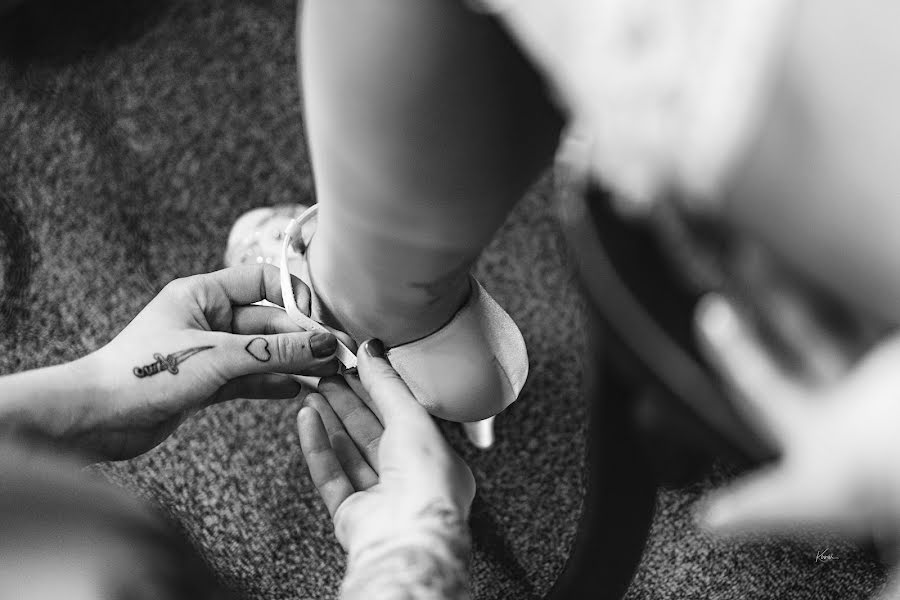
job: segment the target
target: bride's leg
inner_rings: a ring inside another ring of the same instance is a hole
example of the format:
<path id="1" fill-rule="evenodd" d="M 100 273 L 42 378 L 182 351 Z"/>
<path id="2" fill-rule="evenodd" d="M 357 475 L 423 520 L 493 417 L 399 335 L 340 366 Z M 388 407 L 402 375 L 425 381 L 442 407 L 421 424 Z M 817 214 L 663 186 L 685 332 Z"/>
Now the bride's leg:
<path id="1" fill-rule="evenodd" d="M 467 271 L 513 206 L 551 158 L 562 122 L 549 102 L 540 79 L 495 21 L 451 0 L 307 0 L 303 3 L 299 53 L 308 137 L 319 205 L 318 227 L 309 254 L 311 275 L 317 292 L 336 323 L 357 339 L 379 337 L 389 346 L 424 337 L 442 326 L 464 302 L 469 291 Z"/>

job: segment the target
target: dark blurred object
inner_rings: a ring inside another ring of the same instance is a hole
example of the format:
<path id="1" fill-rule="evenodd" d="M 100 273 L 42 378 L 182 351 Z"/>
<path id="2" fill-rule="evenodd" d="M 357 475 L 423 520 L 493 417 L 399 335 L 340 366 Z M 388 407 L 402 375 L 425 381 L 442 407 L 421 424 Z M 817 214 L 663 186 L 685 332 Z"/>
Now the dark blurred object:
<path id="1" fill-rule="evenodd" d="M 633 416 L 649 435 L 674 442 L 679 437 L 689 450 L 685 456 L 708 455 L 702 462 L 709 464 L 714 456 L 741 465 L 749 465 L 772 456 L 772 451 L 741 419 L 706 363 L 694 339 L 694 310 L 700 296 L 723 285 L 710 264 L 702 272 L 699 261 L 692 267 L 695 277 L 688 277 L 674 262 L 674 252 L 653 220 L 624 220 L 614 210 L 606 193 L 597 187 L 590 187 L 584 196 L 572 195 L 562 207 L 562 218 L 581 280 L 605 332 L 605 361 L 635 389 L 634 397 L 622 400 L 632 405 Z M 683 483 L 697 477 L 706 465 L 698 465 L 695 469 L 683 468 L 684 477 L 673 477 L 664 472 L 659 473 L 663 482 Z M 709 242 L 720 252 L 724 252 L 725 240 L 719 237 Z M 654 453 L 672 459 L 664 448 L 656 448 Z M 659 426 L 670 431 L 666 433 L 652 431 Z"/>
<path id="2" fill-rule="evenodd" d="M 20 572 L 7 568 L 0 577 L 0 598 L 12 598 L 11 590 L 25 591 L 27 597 L 38 597 L 46 590 L 84 589 L 86 582 L 94 582 L 98 598 L 178 600 L 222 600 L 233 597 L 217 579 L 195 549 L 160 516 L 150 511 L 141 503 L 102 481 L 89 478 L 78 470 L 83 463 L 80 457 L 65 453 L 38 433 L 2 431 L 0 442 L 0 563 L 33 567 Z M 48 564 L 64 565 L 68 568 L 48 569 L 39 582 L 32 577 L 34 569 Z"/>
<path id="3" fill-rule="evenodd" d="M 37 247 L 24 221 L 20 208 L 14 200 L 6 196 L 0 190 L 0 334 L 11 336 L 15 333 L 17 324 L 24 321 L 29 309 L 27 298 L 33 271 L 38 259 Z"/>
<path id="4" fill-rule="evenodd" d="M 69 64 L 91 55 L 136 39 L 155 25 L 170 8 L 171 0 L 0 0 L 0 53 L 16 62 L 35 60 L 44 62 Z"/>
<path id="5" fill-rule="evenodd" d="M 772 456 L 772 452 L 739 418 L 704 363 L 693 339 L 693 313 L 700 294 L 672 264 L 651 221 L 627 221 L 615 213 L 604 190 L 576 185 L 561 189 L 561 219 L 578 275 L 592 307 L 594 354 L 586 364 L 595 366 L 586 393 L 591 405 L 587 490 L 576 540 L 567 565 L 547 598 L 621 598 L 625 593 L 641 557 L 653 516 L 658 483 L 678 484 L 698 479 L 718 456 L 739 465 L 748 465 Z"/>
<path id="6" fill-rule="evenodd" d="M 21 4 L 24 0 L 0 0 L 0 16 L 8 12 L 17 6 Z"/>
<path id="7" fill-rule="evenodd" d="M 634 417 L 632 400 L 637 393 L 631 382 L 611 363 L 603 324 L 595 313 L 592 328 L 592 354 L 586 357 L 586 399 L 591 403 L 587 445 L 586 489 L 575 539 L 564 569 L 545 598 L 551 600 L 587 599 L 618 600 L 624 597 L 641 558 L 653 517 L 656 502 L 657 478 L 646 454 L 640 429 Z"/>
<path id="8" fill-rule="evenodd" d="M 790 293 L 800 311 L 826 326 L 840 346 L 847 366 L 880 335 L 879 329 L 821 290 L 781 265 L 778 260 L 720 222 L 683 214 L 674 203 L 636 218 L 619 215 L 605 190 L 578 180 L 568 181 L 563 167 L 559 189 L 561 221 L 577 273 L 592 308 L 594 349 L 592 380 L 586 391 L 592 414 L 589 433 L 589 471 L 584 507 L 574 547 L 566 566 L 548 598 L 622 598 L 641 558 L 652 519 L 658 485 L 678 486 L 698 481 L 720 460 L 741 470 L 775 458 L 777 452 L 740 415 L 695 341 L 694 312 L 700 298 L 711 291 L 727 295 L 741 306 L 784 367 L 809 370 L 814 350 L 791 338 L 794 332 L 772 299 Z"/>
<path id="9" fill-rule="evenodd" d="M 882 338 L 888 329 L 885 324 L 853 307 L 800 271 L 752 236 L 732 226 L 718 215 L 686 210 L 685 203 L 673 200 L 661 203 L 646 215 L 643 221 L 631 224 L 655 234 L 654 247 L 660 258 L 660 267 L 673 274 L 671 278 L 693 301 L 710 292 L 720 293 L 736 305 L 781 367 L 799 376 L 823 383 L 844 375 L 846 369 Z M 703 357 L 697 355 L 690 332 L 678 331 L 677 341 L 703 362 Z M 653 313 L 660 309 L 646 303 Z"/>

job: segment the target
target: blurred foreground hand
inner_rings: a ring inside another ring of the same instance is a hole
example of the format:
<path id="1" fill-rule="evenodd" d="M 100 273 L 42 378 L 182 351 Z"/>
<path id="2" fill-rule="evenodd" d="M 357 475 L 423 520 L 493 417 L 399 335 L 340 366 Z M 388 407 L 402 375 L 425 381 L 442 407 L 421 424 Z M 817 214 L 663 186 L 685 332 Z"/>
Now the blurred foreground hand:
<path id="1" fill-rule="evenodd" d="M 900 337 L 894 336 L 880 344 L 840 378 L 822 386 L 786 373 L 772 358 L 736 310 L 724 298 L 707 297 L 697 312 L 699 336 L 708 356 L 732 390 L 738 407 L 774 442 L 782 457 L 773 465 L 764 467 L 711 497 L 700 516 L 701 524 L 714 533 L 731 535 L 757 533 L 786 534 L 803 530 L 830 530 L 857 538 L 874 534 L 880 541 L 895 541 L 900 530 Z M 900 581 L 896 577 L 882 597 L 900 598 Z M 817 339 L 822 344 L 827 337 L 821 334 Z"/>

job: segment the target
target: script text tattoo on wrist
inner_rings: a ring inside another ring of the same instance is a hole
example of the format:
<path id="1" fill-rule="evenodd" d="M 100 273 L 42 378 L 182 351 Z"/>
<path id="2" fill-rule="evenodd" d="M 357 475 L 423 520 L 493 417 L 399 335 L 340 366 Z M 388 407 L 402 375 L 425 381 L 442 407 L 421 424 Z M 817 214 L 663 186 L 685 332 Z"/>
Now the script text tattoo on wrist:
<path id="1" fill-rule="evenodd" d="M 165 356 L 159 353 L 153 355 L 155 362 L 147 365 L 134 367 L 132 371 L 135 376 L 139 378 L 143 378 L 155 375 L 166 370 L 173 375 L 179 374 L 179 365 L 190 357 L 200 352 L 213 348 L 215 346 L 200 346 L 179 351 Z"/>

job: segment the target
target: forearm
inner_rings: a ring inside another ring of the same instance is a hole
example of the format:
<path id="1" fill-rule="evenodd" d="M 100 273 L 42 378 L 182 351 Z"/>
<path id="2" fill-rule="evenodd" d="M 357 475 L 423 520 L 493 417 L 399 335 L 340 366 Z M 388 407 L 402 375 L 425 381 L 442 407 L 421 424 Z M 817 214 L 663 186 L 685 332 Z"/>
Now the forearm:
<path id="1" fill-rule="evenodd" d="M 56 438 L 63 438 L 84 430 L 90 427 L 91 412 L 89 408 L 102 393 L 101 386 L 91 376 L 87 360 L 81 360 L 0 377 L 0 427 L 34 429 Z"/>
<path id="2" fill-rule="evenodd" d="M 341 591 L 341 600 L 465 600 L 471 598 L 469 583 L 469 570 L 471 555 L 471 541 L 468 525 L 458 512 L 442 503 L 436 502 L 429 505 L 416 516 L 414 527 L 398 530 L 396 534 L 364 545 L 351 551 L 347 570 Z"/>

